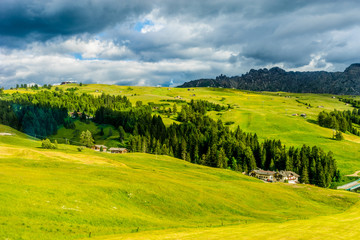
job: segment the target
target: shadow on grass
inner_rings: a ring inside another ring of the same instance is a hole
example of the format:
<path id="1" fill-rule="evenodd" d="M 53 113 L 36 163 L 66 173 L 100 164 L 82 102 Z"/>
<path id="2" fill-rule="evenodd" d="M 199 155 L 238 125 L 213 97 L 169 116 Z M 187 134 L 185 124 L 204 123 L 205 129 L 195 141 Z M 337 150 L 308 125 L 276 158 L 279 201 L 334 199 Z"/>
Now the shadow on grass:
<path id="1" fill-rule="evenodd" d="M 309 119 L 305 120 L 310 123 L 318 125 L 318 122 L 315 120 Z"/>
<path id="2" fill-rule="evenodd" d="M 338 140 L 332 137 L 330 137 L 318 136 L 318 138 L 330 140 L 337 141 L 341 141 L 339 140 Z"/>

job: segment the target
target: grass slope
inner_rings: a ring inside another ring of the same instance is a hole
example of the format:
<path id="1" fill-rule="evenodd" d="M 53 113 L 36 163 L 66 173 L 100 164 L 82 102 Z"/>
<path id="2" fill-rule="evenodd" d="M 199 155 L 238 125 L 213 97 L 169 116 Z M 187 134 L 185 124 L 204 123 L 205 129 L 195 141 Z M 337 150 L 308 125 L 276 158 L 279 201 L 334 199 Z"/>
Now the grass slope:
<path id="1" fill-rule="evenodd" d="M 120 155 L 95 152 L 89 149 L 79 152 L 72 146 L 60 144 L 58 150 L 41 149 L 39 141 L 31 140 L 25 135 L 5 126 L 0 125 L 0 132 L 14 132 L 14 136 L 0 136 L 0 239 L 71 239 L 88 237 L 90 232 L 93 236 L 175 228 L 201 228 L 225 225 L 273 222 L 282 223 L 289 220 L 313 218 L 322 215 L 338 214 L 353 206 L 359 199 L 358 195 L 342 191 L 323 189 L 305 185 L 268 184 L 233 171 L 210 168 L 191 164 L 171 157 L 142 154 L 130 154 Z"/>
<path id="2" fill-rule="evenodd" d="M 276 239 L 280 240 L 297 239 L 358 239 L 360 235 L 360 230 L 357 226 L 360 219 L 360 205 L 358 204 L 344 213 L 331 216 L 319 217 L 309 220 L 303 220 L 291 221 L 284 223 L 260 223 L 253 223 L 253 224 L 213 228 L 183 229 L 174 229 L 159 231 L 154 231 L 132 234 L 127 234 L 111 236 L 105 236 L 93 239 L 100 240 L 138 240 L 181 239 L 185 240 L 188 239 L 209 240 L 220 239 L 242 239 L 246 240 L 251 239 Z"/>

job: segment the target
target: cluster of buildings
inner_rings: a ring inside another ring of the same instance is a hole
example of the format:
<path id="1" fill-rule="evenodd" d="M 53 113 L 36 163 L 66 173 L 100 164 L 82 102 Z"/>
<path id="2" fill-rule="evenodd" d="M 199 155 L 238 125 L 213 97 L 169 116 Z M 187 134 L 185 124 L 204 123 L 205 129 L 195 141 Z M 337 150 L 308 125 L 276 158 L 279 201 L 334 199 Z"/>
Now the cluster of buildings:
<path id="1" fill-rule="evenodd" d="M 129 151 L 125 148 L 113 148 L 115 147 L 108 148 L 107 146 L 103 145 L 95 145 L 91 147 L 93 148 L 92 149 L 96 151 L 100 151 L 102 147 L 103 152 L 113 153 L 117 153 L 121 154 L 126 153 Z"/>
<path id="2" fill-rule="evenodd" d="M 63 83 L 62 81 L 60 85 L 63 85 L 76 83 L 76 81 L 63 81 Z"/>
<path id="3" fill-rule="evenodd" d="M 94 118 L 84 113 L 80 112 L 79 112 L 73 111 L 75 112 L 70 112 L 71 119 L 72 118 L 74 119 L 78 117 L 81 118 L 82 118 L 82 115 L 85 114 L 86 119 L 92 119 Z"/>
<path id="4" fill-rule="evenodd" d="M 290 171 L 280 170 L 282 171 L 268 171 L 260 169 L 256 169 L 258 170 L 254 170 L 249 173 L 250 176 L 255 177 L 264 181 L 269 182 L 286 182 L 295 184 L 300 182 L 299 181 L 300 175 L 297 174 L 297 173 Z"/>

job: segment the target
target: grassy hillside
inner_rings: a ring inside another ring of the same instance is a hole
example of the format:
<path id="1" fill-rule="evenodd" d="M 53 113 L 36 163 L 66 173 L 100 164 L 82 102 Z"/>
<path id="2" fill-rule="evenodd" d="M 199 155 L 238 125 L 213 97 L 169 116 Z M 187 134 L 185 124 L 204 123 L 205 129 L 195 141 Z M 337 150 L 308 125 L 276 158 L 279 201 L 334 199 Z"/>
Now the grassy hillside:
<path id="1" fill-rule="evenodd" d="M 64 85 L 57 87 L 64 90 L 68 88 L 78 87 L 77 93 L 90 93 L 96 95 L 104 93 L 118 95 L 126 95 L 135 105 L 136 101 L 141 101 L 145 104 L 149 102 L 160 103 L 165 103 L 160 100 L 172 100 L 179 95 L 183 100 L 202 99 L 225 105 L 229 104 L 234 108 L 219 114 L 216 112 L 210 112 L 209 115 L 216 119 L 220 118 L 223 122 L 235 122 L 229 127 L 234 128 L 238 125 L 245 131 L 257 133 L 260 139 L 279 139 L 288 146 L 292 145 L 300 147 L 304 144 L 312 146 L 316 145 L 322 148 L 326 151 L 333 151 L 339 167 L 343 174 L 351 174 L 360 169 L 360 137 L 350 134 L 344 134 L 345 140 L 340 142 L 332 139 L 333 131 L 329 129 L 318 126 L 316 123 L 318 113 L 324 110 L 330 111 L 334 109 L 341 110 L 347 110 L 352 108 L 331 95 L 323 94 L 301 94 L 257 92 L 250 92 L 231 89 L 211 88 L 193 88 L 189 90 L 181 88 L 135 87 L 94 84 L 80 86 L 76 84 Z M 163 121 L 168 125 L 175 121 L 175 116 L 168 117 L 163 114 Z M 306 118 L 299 116 L 293 116 L 293 114 L 301 114 L 306 113 Z M 102 139 L 96 139 L 98 143 L 108 143 Z M 19 90 L 23 92 L 35 92 L 31 90 Z M 60 137 L 63 137 L 64 133 L 60 130 Z M 309 108 L 306 104 L 310 104 L 313 107 Z M 16 90 L 6 90 L 11 93 Z M 170 102 L 167 107 L 174 105 Z M 179 104 L 178 111 L 182 108 Z"/>
<path id="2" fill-rule="evenodd" d="M 231 239 L 235 240 L 240 239 L 248 240 L 253 239 L 280 239 L 278 240 L 297 239 L 357 239 L 360 235 L 360 230 L 357 226 L 360 219 L 360 205 L 358 204 L 344 213 L 331 216 L 319 217 L 309 220 L 303 220 L 291 221 L 284 223 L 260 223 L 254 223 L 252 224 L 213 228 L 179 229 L 174 229 L 159 231 L 154 231 L 132 234 L 126 234 L 110 236 L 104 236 L 93 239 L 100 240 L 141 240 L 180 239 L 186 240 L 189 239 L 208 240 L 221 239 Z"/>
<path id="3" fill-rule="evenodd" d="M 59 144 L 59 149 L 55 150 L 40 149 L 41 142 L 30 139 L 25 135 L 5 126 L 0 125 L 0 132 L 11 132 L 15 134 L 11 136 L 0 136 L 0 239 L 71 239 L 88 237 L 90 232 L 92 237 L 110 234 L 128 233 L 140 231 L 179 228 L 218 227 L 224 225 L 266 223 L 282 223 L 289 220 L 313 218 L 322 215 L 329 215 L 341 213 L 359 201 L 359 195 L 342 191 L 323 189 L 305 185 L 268 184 L 233 171 L 210 168 L 191 164 L 171 157 L 142 154 L 127 154 L 121 155 L 96 152 L 89 149 L 78 152 L 75 146 Z"/>

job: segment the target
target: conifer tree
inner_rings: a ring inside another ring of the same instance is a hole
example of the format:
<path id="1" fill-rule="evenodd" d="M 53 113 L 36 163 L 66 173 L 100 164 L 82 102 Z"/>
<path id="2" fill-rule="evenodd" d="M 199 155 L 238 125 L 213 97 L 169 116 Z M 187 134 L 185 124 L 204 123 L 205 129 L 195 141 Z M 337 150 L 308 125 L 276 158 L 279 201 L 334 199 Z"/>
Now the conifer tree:
<path id="1" fill-rule="evenodd" d="M 238 171 L 238 166 L 237 161 L 233 156 L 231 159 L 231 169 L 235 171 Z"/>
<path id="2" fill-rule="evenodd" d="M 187 145 L 185 139 L 182 139 L 181 146 L 181 158 L 184 160 L 186 160 L 187 154 Z"/>
<path id="3" fill-rule="evenodd" d="M 120 142 L 123 142 L 125 138 L 125 132 L 124 128 L 120 125 L 118 129 L 119 134 L 119 138 Z"/>
<path id="4" fill-rule="evenodd" d="M 300 182 L 303 183 L 307 184 L 309 183 L 309 179 L 307 167 L 303 167 L 300 178 Z"/>
<path id="5" fill-rule="evenodd" d="M 90 131 L 88 130 L 84 131 L 83 130 L 80 136 L 80 143 L 85 146 L 87 147 L 91 147 L 94 143 L 94 138 L 93 140 L 92 135 Z"/>

